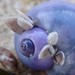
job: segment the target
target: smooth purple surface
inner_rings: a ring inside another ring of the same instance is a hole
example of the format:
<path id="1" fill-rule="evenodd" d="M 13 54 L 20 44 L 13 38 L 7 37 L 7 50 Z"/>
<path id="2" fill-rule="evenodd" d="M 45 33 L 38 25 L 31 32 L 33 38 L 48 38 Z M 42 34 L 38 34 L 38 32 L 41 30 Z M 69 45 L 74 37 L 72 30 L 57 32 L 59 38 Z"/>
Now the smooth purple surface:
<path id="1" fill-rule="evenodd" d="M 63 66 L 59 65 L 57 65 L 55 64 L 52 69 L 51 68 L 48 72 L 47 70 L 48 74 L 49 75 L 74 75 L 75 73 L 75 4 L 73 4 L 61 1 L 55 1 L 57 2 L 51 1 L 53 2 L 46 2 L 35 7 L 28 13 L 26 14 L 32 18 L 32 20 L 36 19 L 36 18 L 40 20 L 34 25 L 36 25 L 45 29 L 49 32 L 56 31 L 58 34 L 59 40 L 58 38 L 58 43 L 55 45 L 57 46 L 59 50 L 63 51 L 66 57 L 65 62 Z M 26 58 L 22 56 L 19 52 L 18 44 L 20 44 L 17 41 L 17 39 L 22 35 L 16 35 L 15 44 L 16 49 L 17 53 L 22 61 L 23 61 L 23 63 L 27 64 L 28 65 L 31 67 L 37 68 L 35 67 L 35 63 L 34 65 L 30 65 L 34 63 L 30 63 L 29 62 L 28 63 L 29 59 Z M 50 63 L 51 59 L 46 62 L 45 60 L 40 62 L 43 62 L 39 64 L 41 64 L 41 66 L 39 66 L 38 65 L 38 61 L 36 64 L 39 68 L 41 67 L 41 69 L 45 68 L 45 69 L 49 67 L 47 67 Z M 48 39 L 44 39 L 46 40 L 42 39 L 42 42 L 41 39 L 39 39 L 37 35 L 34 35 L 35 37 L 37 36 L 37 40 L 40 40 L 35 44 L 39 44 L 37 45 L 38 47 L 39 49 L 37 50 L 40 50 L 40 46 L 43 47 L 44 45 L 44 43 L 43 42 Z M 45 34 L 43 35 L 41 34 L 40 36 L 45 36 Z M 41 42 L 43 43 L 39 46 L 38 46 Z M 25 59 L 26 59 L 27 62 L 26 63 L 25 62 L 24 58 Z M 46 46 L 47 42 L 47 40 L 45 43 Z M 36 59 L 35 57 L 35 61 L 37 61 L 37 58 Z M 29 61 L 32 62 L 33 62 L 33 60 L 31 60 Z M 43 68 L 42 64 L 43 65 L 45 66 Z M 36 57 L 37 57 L 38 53 L 37 55 L 36 53 Z M 27 37 L 24 35 L 23 35 L 23 36 Z M 46 36 L 47 38 L 47 35 Z M 22 37 L 21 38 L 22 40 Z"/>
<path id="2" fill-rule="evenodd" d="M 28 12 L 27 15 L 31 17 L 33 19 L 35 19 L 38 14 L 42 12 L 48 12 L 52 10 L 68 10 L 72 11 L 70 10 L 75 11 L 75 4 L 70 3 L 62 0 L 63 1 L 59 0 L 50 0 L 52 1 L 47 1 L 41 4 L 37 5 Z"/>
<path id="3" fill-rule="evenodd" d="M 32 19 L 33 20 L 38 19 L 40 20 L 36 22 L 35 25 L 36 25 L 47 30 L 48 32 L 52 32 L 56 25 L 57 27 L 57 24 L 58 24 L 62 25 L 60 24 L 64 23 L 64 21 L 67 23 L 69 22 L 70 23 L 71 23 L 75 22 L 74 21 L 74 17 L 71 16 L 75 15 L 75 14 L 71 12 L 75 12 L 75 4 L 74 4 L 64 1 L 56 0 L 58 1 L 53 0 L 55 1 L 52 0 L 50 1 L 48 1 L 43 3 L 36 6 L 27 13 L 27 15 L 31 17 Z M 67 11 L 66 15 L 64 12 L 65 11 L 66 12 Z M 73 20 L 73 22 L 72 22 L 70 22 L 71 19 L 71 21 Z M 70 15 L 70 19 L 69 20 L 69 17 Z M 67 19 L 65 20 L 63 19 Z M 65 21 L 69 21 L 67 22 Z M 57 19 L 57 22 L 56 21 Z"/>
<path id="4" fill-rule="evenodd" d="M 50 57 L 43 59 L 39 59 L 38 61 L 38 55 L 41 50 L 47 43 L 47 35 L 45 31 L 45 30 L 38 28 L 34 28 L 28 31 L 26 31 L 17 38 L 16 36 L 15 41 L 15 45 L 17 53 L 20 59 L 23 63 L 24 64 L 25 64 L 31 68 L 35 69 L 36 70 L 43 70 L 48 69 L 53 66 L 53 61 L 51 57 Z M 20 44 L 23 39 L 24 39 L 27 38 L 33 41 L 33 42 L 35 46 L 35 51 L 34 55 L 30 58 L 27 57 L 23 55 L 20 51 Z"/>

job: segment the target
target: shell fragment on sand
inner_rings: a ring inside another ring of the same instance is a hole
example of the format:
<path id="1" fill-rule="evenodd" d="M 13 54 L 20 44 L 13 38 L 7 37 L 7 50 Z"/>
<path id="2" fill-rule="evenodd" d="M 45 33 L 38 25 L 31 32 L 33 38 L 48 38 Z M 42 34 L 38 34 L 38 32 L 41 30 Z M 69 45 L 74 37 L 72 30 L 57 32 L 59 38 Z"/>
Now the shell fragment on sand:
<path id="1" fill-rule="evenodd" d="M 17 72 L 18 67 L 17 64 L 17 60 L 15 56 L 8 50 L 4 48 L 0 47 L 0 62 L 4 68 L 4 70 L 13 72 Z"/>

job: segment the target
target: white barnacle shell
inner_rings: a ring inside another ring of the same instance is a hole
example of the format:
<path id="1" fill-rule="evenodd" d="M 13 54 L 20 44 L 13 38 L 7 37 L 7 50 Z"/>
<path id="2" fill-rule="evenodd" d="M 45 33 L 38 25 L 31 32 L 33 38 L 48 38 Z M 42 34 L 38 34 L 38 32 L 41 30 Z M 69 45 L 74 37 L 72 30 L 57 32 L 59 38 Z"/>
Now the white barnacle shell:
<path id="1" fill-rule="evenodd" d="M 29 18 L 31 17 L 29 17 L 19 10 L 16 10 L 18 14 L 17 21 L 18 25 L 25 30 L 29 30 L 29 29 L 33 28 L 33 21 Z"/>
<path id="2" fill-rule="evenodd" d="M 32 24 L 33 24 L 33 21 L 26 15 L 21 11 L 17 9 L 16 12 L 17 10 L 18 16 L 23 18 Z"/>
<path id="3" fill-rule="evenodd" d="M 18 17 L 17 22 L 19 26 L 25 30 L 29 30 L 29 29 L 33 28 L 33 25 L 22 17 Z"/>
<path id="4" fill-rule="evenodd" d="M 18 25 L 17 21 L 17 17 L 10 17 L 6 19 L 6 22 L 5 22 L 10 29 L 19 34 L 23 33 L 24 29 L 23 29 Z"/>
<path id="5" fill-rule="evenodd" d="M 63 65 L 65 61 L 65 55 L 62 51 L 58 51 L 55 56 L 54 62 L 56 63 L 54 64 L 58 64 Z"/>
<path id="6" fill-rule="evenodd" d="M 56 32 L 53 32 L 49 33 L 49 34 L 47 38 L 48 44 L 52 45 L 56 45 L 56 44 L 58 40 L 58 33 Z"/>
<path id="7" fill-rule="evenodd" d="M 56 50 L 52 47 L 54 46 L 48 45 L 47 45 L 43 47 L 38 56 L 38 59 L 42 59 L 48 57 L 53 57 L 56 52 Z"/>

